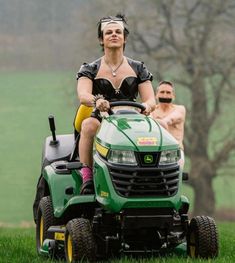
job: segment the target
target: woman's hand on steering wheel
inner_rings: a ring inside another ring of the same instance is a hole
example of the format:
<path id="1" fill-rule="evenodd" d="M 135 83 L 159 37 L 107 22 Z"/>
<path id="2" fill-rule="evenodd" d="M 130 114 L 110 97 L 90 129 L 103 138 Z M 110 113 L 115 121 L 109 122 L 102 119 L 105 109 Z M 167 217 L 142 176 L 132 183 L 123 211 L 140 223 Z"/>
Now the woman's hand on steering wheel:
<path id="1" fill-rule="evenodd" d="M 97 100 L 96 103 L 96 107 L 99 111 L 104 112 L 108 112 L 110 108 L 110 106 L 109 101 L 105 100 L 101 98 Z"/>
<path id="2" fill-rule="evenodd" d="M 145 108 L 146 109 L 141 112 L 141 113 L 147 116 L 150 115 L 151 111 L 152 111 L 150 106 L 146 103 L 142 103 L 142 104 Z"/>

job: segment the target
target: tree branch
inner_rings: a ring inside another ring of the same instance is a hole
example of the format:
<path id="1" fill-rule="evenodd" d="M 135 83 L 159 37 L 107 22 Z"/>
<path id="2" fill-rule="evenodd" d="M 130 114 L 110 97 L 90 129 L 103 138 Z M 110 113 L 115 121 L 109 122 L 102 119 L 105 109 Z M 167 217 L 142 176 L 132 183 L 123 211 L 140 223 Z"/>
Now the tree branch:
<path id="1" fill-rule="evenodd" d="M 220 106 L 222 98 L 222 92 L 223 92 L 226 85 L 231 87 L 230 88 L 232 89 L 232 85 L 230 79 L 230 74 L 232 70 L 232 66 L 228 66 L 228 69 L 223 71 L 222 69 L 220 73 L 221 77 L 220 83 L 218 83 L 214 84 L 212 79 L 210 79 L 210 84 L 212 85 L 214 92 L 214 103 L 212 112 L 208 119 L 210 125 L 211 127 L 218 116 L 220 112 Z"/>
<path id="2" fill-rule="evenodd" d="M 172 6 L 173 6 L 171 2 L 166 2 L 168 3 L 161 2 L 161 6 L 163 13 L 164 17 L 166 20 L 166 26 L 168 30 L 169 34 L 169 39 L 168 41 L 166 37 L 166 39 L 169 44 L 176 50 L 174 51 L 178 51 L 178 47 L 176 39 L 174 34 L 175 31 L 173 27 L 172 18 Z"/>
<path id="3" fill-rule="evenodd" d="M 225 142 L 222 148 L 214 154 L 214 158 L 212 159 L 211 163 L 215 170 L 216 170 L 222 167 L 222 165 L 226 164 L 226 163 L 229 159 L 230 158 L 230 154 L 234 151 L 235 151 L 235 137 L 234 137 L 229 140 L 228 139 L 224 140 Z M 215 175 L 216 177 L 216 174 Z"/>

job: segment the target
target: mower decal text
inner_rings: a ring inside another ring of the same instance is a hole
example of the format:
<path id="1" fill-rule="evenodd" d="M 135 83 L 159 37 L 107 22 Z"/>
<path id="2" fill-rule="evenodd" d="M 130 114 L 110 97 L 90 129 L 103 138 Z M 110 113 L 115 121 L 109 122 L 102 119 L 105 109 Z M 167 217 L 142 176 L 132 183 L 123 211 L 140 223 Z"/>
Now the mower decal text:
<path id="1" fill-rule="evenodd" d="M 153 145 L 157 145 L 157 138 L 155 137 L 141 137 L 137 138 L 137 145 L 146 145 L 144 146 L 148 145 L 152 145 L 151 146 Z"/>
<path id="2" fill-rule="evenodd" d="M 102 197 L 106 197 L 106 199 L 109 195 L 109 193 L 107 192 L 101 191 L 100 196 Z"/>
<path id="3" fill-rule="evenodd" d="M 55 240 L 59 240 L 64 241 L 65 239 L 64 233 L 55 232 L 54 234 L 54 238 Z"/>

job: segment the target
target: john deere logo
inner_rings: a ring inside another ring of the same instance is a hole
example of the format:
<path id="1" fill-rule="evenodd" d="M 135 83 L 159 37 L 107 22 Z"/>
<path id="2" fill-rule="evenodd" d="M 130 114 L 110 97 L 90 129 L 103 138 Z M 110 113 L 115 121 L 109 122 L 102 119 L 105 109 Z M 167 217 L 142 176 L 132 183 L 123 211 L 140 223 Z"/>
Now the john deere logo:
<path id="1" fill-rule="evenodd" d="M 147 164 L 153 163 L 153 156 L 151 155 L 145 155 L 144 158 L 144 163 L 149 163 Z"/>

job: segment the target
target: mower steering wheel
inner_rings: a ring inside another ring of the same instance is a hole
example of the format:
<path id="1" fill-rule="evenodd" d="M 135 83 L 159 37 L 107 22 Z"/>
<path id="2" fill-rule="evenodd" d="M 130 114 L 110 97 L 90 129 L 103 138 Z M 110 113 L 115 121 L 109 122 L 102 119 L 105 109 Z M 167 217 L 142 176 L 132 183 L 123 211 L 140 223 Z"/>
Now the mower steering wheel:
<path id="1" fill-rule="evenodd" d="M 121 106 L 129 106 L 137 108 L 141 110 L 140 114 L 141 113 L 143 113 L 146 108 L 143 104 L 137 102 L 131 101 L 117 101 L 113 102 L 110 102 L 110 109 L 108 113 L 110 114 L 108 115 L 113 115 L 114 113 L 112 109 L 111 109 L 112 107 Z"/>

